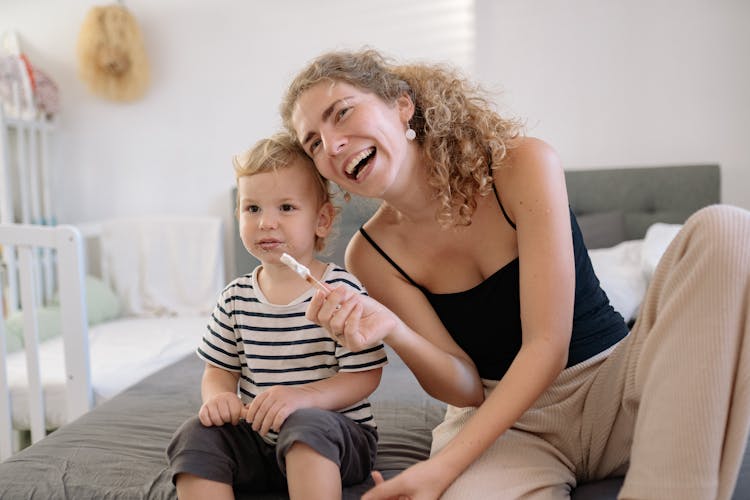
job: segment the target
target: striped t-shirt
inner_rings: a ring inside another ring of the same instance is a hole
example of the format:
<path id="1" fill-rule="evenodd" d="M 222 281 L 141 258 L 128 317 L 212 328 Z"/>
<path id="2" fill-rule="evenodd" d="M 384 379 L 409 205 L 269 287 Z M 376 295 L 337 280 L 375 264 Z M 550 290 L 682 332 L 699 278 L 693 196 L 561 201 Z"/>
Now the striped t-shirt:
<path id="1" fill-rule="evenodd" d="M 350 351 L 333 340 L 323 328 L 305 318 L 305 312 L 314 292 L 311 288 L 287 305 L 271 304 L 257 285 L 259 266 L 250 274 L 235 279 L 221 293 L 217 304 L 209 320 L 208 329 L 196 353 L 205 361 L 220 368 L 240 373 L 239 393 L 244 404 L 248 404 L 267 388 L 278 384 L 300 385 L 328 378 L 339 372 L 359 372 L 387 365 L 387 357 L 382 343 L 357 353 Z M 354 276 L 337 266 L 328 264 L 322 280 L 329 284 L 343 283 L 365 295 L 364 288 Z M 376 427 L 369 401 L 365 399 L 339 411 L 360 424 Z M 274 444 L 277 435 L 269 433 L 267 440 Z"/>

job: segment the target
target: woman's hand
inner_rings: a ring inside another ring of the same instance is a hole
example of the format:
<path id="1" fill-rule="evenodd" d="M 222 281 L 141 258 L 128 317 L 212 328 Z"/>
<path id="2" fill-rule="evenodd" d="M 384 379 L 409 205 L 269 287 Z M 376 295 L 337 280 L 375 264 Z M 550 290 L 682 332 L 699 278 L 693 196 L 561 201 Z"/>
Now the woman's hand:
<path id="1" fill-rule="evenodd" d="M 319 291 L 315 293 L 306 313 L 306 318 L 320 325 L 328 331 L 334 339 L 352 351 L 359 351 L 383 341 L 390 334 L 394 331 L 399 321 L 395 315 L 380 303 L 369 297 L 357 293 L 349 287 L 341 286 L 335 288 L 327 295 Z"/>
<path id="2" fill-rule="evenodd" d="M 362 500 L 437 500 L 451 482 L 446 483 L 446 478 L 433 461 L 429 460 L 415 464 L 386 482 L 378 471 L 373 471 L 372 476 L 376 485 L 362 496 Z"/>

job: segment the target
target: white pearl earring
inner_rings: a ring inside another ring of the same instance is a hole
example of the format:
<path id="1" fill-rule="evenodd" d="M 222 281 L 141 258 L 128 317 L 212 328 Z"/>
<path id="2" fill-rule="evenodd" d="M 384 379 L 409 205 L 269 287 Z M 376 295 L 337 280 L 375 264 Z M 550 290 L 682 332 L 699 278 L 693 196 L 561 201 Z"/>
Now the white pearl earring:
<path id="1" fill-rule="evenodd" d="M 409 126 L 410 127 L 406 130 L 405 135 L 407 140 L 412 141 L 416 138 L 416 132 Z"/>

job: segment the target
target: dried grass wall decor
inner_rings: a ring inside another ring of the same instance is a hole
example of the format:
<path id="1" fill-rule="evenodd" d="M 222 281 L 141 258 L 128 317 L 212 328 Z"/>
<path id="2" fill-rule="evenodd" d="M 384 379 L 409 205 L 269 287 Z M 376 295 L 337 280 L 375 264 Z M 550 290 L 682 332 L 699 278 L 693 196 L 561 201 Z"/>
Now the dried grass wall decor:
<path id="1" fill-rule="evenodd" d="M 77 48 L 80 77 L 92 92 L 102 97 L 117 101 L 133 101 L 143 96 L 149 83 L 149 67 L 140 30 L 133 15 L 122 5 L 94 6 L 86 15 L 79 34 Z"/>

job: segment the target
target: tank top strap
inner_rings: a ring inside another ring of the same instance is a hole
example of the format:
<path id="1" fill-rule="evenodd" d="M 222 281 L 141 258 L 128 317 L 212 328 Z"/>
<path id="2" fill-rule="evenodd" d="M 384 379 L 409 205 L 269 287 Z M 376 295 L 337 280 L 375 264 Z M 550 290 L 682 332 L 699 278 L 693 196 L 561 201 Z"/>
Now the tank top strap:
<path id="1" fill-rule="evenodd" d="M 364 237 L 381 256 L 389 263 L 408 281 L 417 288 L 421 288 L 413 279 L 384 252 L 381 247 L 380 248 L 365 230 L 363 226 L 360 226 L 359 231 Z"/>
<path id="2" fill-rule="evenodd" d="M 501 202 L 495 185 L 493 181 L 492 185 L 495 196 L 503 215 L 504 216 L 506 220 L 513 229 L 516 230 L 516 225 L 510 218 L 504 208 Z"/>
<path id="3" fill-rule="evenodd" d="M 492 180 L 492 186 L 495 197 L 498 203 L 504 217 L 511 227 L 516 231 L 516 225 L 510 218 L 504 208 L 500 200 L 494 180 L 494 176 L 492 174 L 492 156 L 490 151 L 488 166 L 488 174 Z"/>

